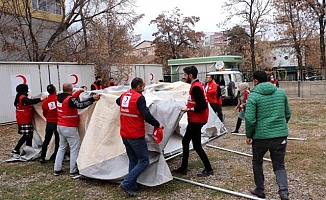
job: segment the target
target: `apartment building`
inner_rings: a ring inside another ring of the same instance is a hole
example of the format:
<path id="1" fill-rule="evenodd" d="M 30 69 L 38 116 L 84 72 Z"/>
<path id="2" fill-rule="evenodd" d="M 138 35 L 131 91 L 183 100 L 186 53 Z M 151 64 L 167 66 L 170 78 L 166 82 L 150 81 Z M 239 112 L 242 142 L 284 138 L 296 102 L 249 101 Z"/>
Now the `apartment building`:
<path id="1" fill-rule="evenodd" d="M 45 45 L 58 26 L 59 23 L 63 20 L 64 16 L 63 10 L 64 0 L 30 0 L 26 1 L 16 0 L 0 0 L 0 34 L 1 32 L 0 41 L 0 60 L 5 61 L 31 61 L 29 53 L 33 47 L 32 40 L 36 40 L 40 50 Z"/>
<path id="2" fill-rule="evenodd" d="M 202 41 L 200 41 L 203 47 L 208 47 L 212 49 L 217 49 L 219 50 L 227 47 L 228 43 L 227 40 L 227 36 L 223 33 L 225 32 L 204 32 L 205 36 L 203 37 Z"/>

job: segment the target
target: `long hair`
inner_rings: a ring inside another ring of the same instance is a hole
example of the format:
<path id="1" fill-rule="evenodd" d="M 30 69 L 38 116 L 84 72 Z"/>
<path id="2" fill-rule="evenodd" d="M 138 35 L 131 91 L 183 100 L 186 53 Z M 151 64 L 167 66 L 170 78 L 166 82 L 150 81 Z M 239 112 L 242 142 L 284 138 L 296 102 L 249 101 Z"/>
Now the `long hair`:
<path id="1" fill-rule="evenodd" d="M 19 98 L 22 94 L 23 95 L 27 96 L 28 90 L 28 85 L 26 84 L 19 84 L 16 88 L 16 92 L 17 92 L 14 103 L 15 108 L 16 107 L 18 106 Z"/>

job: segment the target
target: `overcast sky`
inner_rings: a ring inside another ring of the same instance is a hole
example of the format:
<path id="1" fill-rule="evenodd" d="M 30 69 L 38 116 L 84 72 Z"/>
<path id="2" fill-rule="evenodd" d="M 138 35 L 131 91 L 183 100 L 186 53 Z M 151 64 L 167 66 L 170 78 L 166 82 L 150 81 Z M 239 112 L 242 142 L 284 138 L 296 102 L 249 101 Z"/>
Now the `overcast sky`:
<path id="1" fill-rule="evenodd" d="M 176 7 L 180 8 L 180 13 L 184 16 L 195 16 L 200 17 L 200 21 L 196 25 L 194 28 L 196 31 L 213 32 L 222 30 L 215 25 L 221 22 L 224 18 L 223 10 L 221 7 L 224 1 L 220 0 L 199 0 L 195 1 L 187 0 L 137 0 L 135 11 L 140 14 L 144 13 L 145 15 L 141 21 L 137 23 L 135 30 L 135 34 L 142 34 L 142 40 L 153 40 L 152 33 L 157 30 L 155 25 L 149 25 L 150 21 L 156 18 L 160 14 L 164 11 L 172 11 Z"/>

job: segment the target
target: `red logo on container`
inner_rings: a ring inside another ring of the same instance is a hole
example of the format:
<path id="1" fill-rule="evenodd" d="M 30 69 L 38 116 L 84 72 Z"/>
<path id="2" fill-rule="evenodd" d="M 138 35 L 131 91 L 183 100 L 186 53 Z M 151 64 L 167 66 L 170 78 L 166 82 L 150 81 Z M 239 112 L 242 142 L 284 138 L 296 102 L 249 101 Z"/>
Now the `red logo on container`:
<path id="1" fill-rule="evenodd" d="M 20 74 L 15 77 L 20 78 L 21 78 L 23 82 L 23 84 L 26 84 L 27 82 L 27 80 L 25 76 Z"/>
<path id="2" fill-rule="evenodd" d="M 73 84 L 77 84 L 79 80 L 77 75 L 75 74 L 71 74 L 71 76 L 75 78 L 75 81 L 71 83 Z"/>

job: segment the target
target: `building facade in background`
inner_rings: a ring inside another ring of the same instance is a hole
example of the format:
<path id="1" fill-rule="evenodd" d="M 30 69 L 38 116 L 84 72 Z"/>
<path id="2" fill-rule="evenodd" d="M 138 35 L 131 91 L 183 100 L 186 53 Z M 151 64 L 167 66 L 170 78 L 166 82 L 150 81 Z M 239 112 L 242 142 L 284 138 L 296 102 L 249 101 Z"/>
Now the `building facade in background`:
<path id="1" fill-rule="evenodd" d="M 200 41 L 203 47 L 207 47 L 213 49 L 222 50 L 226 48 L 228 44 L 228 39 L 224 32 L 204 32 L 205 36 L 203 37 L 202 41 Z"/>
<path id="2" fill-rule="evenodd" d="M 64 0 L 32 0 L 28 1 L 12 0 L 0 0 L 0 61 L 32 61 L 31 55 L 30 51 L 36 51 L 35 44 L 37 43 L 39 52 L 45 46 L 51 36 L 56 30 L 58 26 L 64 19 L 64 15 L 63 10 Z M 47 60 L 51 60 L 49 57 Z"/>

